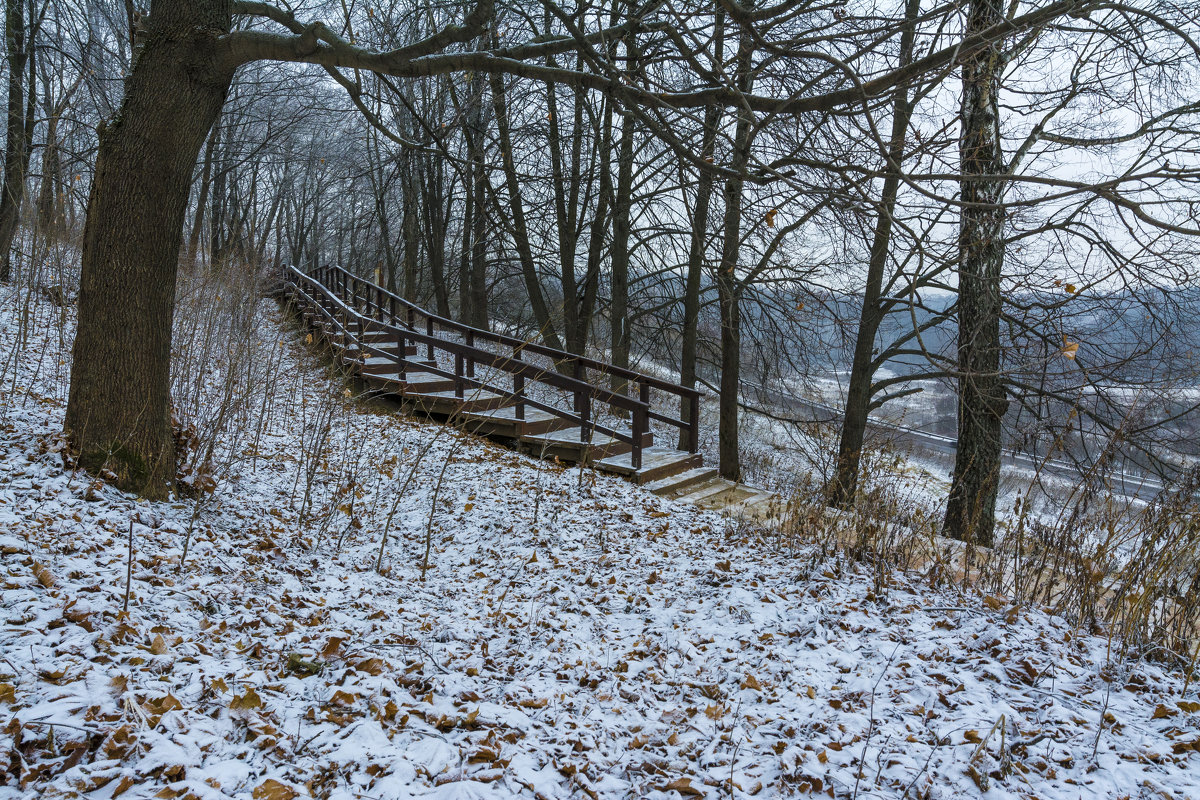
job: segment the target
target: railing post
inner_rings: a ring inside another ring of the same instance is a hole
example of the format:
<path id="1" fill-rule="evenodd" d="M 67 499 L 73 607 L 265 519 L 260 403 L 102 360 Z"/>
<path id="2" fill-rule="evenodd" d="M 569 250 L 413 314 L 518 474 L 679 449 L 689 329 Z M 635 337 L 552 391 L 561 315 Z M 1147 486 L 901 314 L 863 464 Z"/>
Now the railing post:
<path id="1" fill-rule="evenodd" d="M 581 422 L 580 431 L 580 441 L 585 444 L 590 444 L 592 437 L 591 408 L 591 395 L 583 392 L 579 414 Z"/>
<path id="2" fill-rule="evenodd" d="M 692 394 L 689 400 L 690 409 L 689 418 L 689 452 L 693 454 L 699 452 L 699 392 Z"/>
<path id="3" fill-rule="evenodd" d="M 402 329 L 397 329 L 396 335 L 397 345 L 398 369 L 398 376 L 402 383 L 406 377 L 406 338 Z"/>
<path id="4" fill-rule="evenodd" d="M 574 359 L 573 376 L 577 381 L 586 382 L 586 375 L 581 359 L 577 357 Z M 574 396 L 574 412 L 579 413 L 582 409 L 582 397 L 581 392 L 577 391 Z"/>
<path id="5" fill-rule="evenodd" d="M 464 385 L 463 381 L 464 367 L 464 359 L 462 353 L 455 353 L 455 373 L 454 386 L 456 399 L 462 399 L 464 395 Z"/>
<path id="6" fill-rule="evenodd" d="M 525 420 L 525 414 L 524 391 L 525 379 L 522 373 L 518 372 L 513 374 L 513 393 L 516 401 L 515 414 L 517 420 L 521 421 Z"/>
<path id="7" fill-rule="evenodd" d="M 475 359 L 471 356 L 467 356 L 466 371 L 467 376 L 473 379 L 475 376 Z M 474 333 L 472 330 L 468 330 L 466 334 L 466 343 L 469 348 L 474 348 Z"/>
<path id="8" fill-rule="evenodd" d="M 633 469 L 640 470 L 642 466 L 643 439 L 648 432 L 649 425 L 648 408 L 642 407 L 634 410 L 632 423 L 633 447 L 631 458 Z"/>
<path id="9" fill-rule="evenodd" d="M 427 317 L 426 332 L 428 336 L 432 338 L 434 335 L 434 325 L 432 317 Z M 435 359 L 433 341 L 429 341 L 427 345 L 427 359 L 431 361 Z"/>

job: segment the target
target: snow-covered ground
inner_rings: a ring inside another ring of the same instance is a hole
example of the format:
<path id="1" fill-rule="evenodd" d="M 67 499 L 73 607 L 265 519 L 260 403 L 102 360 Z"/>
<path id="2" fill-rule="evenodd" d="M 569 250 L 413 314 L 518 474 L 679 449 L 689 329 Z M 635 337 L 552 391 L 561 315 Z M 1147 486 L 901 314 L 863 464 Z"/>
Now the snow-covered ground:
<path id="1" fill-rule="evenodd" d="M 536 461 L 431 424 L 374 412 L 353 401 L 264 303 L 253 347 L 277 353 L 278 381 L 251 385 L 217 451 L 225 454 L 213 495 L 147 504 L 64 467 L 60 451 L 70 333 L 46 305 L 32 305 L 26 345 L 17 351 L 18 304 L 0 289 L 0 349 L 0 800 L 38 796 L 197 798 L 608 797 L 869 797 L 1190 798 L 1200 796 L 1200 706 L 1195 689 L 1153 663 L 1112 662 L 1113 642 L 1076 631 L 1036 610 L 899 576 L 878 587 L 868 573 L 687 506 L 661 500 L 619 480 Z M 206 373 L 218 396 L 222 370 Z"/>

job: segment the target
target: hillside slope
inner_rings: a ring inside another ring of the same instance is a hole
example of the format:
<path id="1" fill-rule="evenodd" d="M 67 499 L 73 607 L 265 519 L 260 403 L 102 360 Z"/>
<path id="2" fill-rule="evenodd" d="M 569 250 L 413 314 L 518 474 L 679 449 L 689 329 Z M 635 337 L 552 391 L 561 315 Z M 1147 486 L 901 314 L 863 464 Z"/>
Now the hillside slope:
<path id="1" fill-rule="evenodd" d="M 146 504 L 64 467 L 60 441 L 71 318 L 35 302 L 18 352 L 19 305 L 10 292 L 0 306 L 0 600 L 0 800 L 40 796 L 196 798 L 601 797 L 890 797 L 1183 798 L 1200 796 L 1200 706 L 1194 689 L 1152 663 L 1110 663 L 1110 641 L 1074 631 L 1039 611 L 898 577 L 881 586 L 855 567 L 685 505 L 666 502 L 619 480 L 538 462 L 435 425 L 372 411 L 331 378 L 271 305 L 258 306 L 245 346 L 272 366 L 270 381 L 227 369 L 240 355 L 214 348 L 192 414 L 202 423 L 215 398 L 234 397 L 213 448 L 215 492 L 170 503 Z"/>

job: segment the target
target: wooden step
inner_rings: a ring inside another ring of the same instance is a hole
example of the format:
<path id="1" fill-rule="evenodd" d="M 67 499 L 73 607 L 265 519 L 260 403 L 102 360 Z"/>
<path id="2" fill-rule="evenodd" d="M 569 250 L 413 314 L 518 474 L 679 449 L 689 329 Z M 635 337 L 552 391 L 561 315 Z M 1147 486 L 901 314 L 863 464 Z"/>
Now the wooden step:
<path id="1" fill-rule="evenodd" d="M 445 378 L 431 373 L 409 370 L 403 380 L 394 369 L 390 374 L 363 373 L 363 379 L 381 391 L 400 394 L 417 393 L 435 393 L 454 389 L 454 382 L 452 378 Z"/>
<path id="2" fill-rule="evenodd" d="M 378 376 L 396 378 L 399 373 L 399 366 L 397 360 L 388 357 L 373 355 L 369 355 L 359 363 L 360 372 L 365 376 Z M 422 367 L 438 367 L 438 363 L 434 361 L 414 359 L 410 357 L 406 359 L 409 372 L 417 372 Z"/>
<path id="3" fill-rule="evenodd" d="M 744 503 L 764 499 L 770 493 L 764 493 L 760 490 L 741 484 L 734 484 L 730 483 L 725 491 L 715 493 L 699 498 L 694 499 L 687 495 L 687 499 L 703 508 L 718 510 L 735 509 Z"/>
<path id="4" fill-rule="evenodd" d="M 619 455 L 602 459 L 595 462 L 595 467 L 600 470 L 631 478 L 637 485 L 645 484 L 679 474 L 702 465 L 704 459 L 700 455 L 663 447 L 643 448 L 641 468 L 635 469 L 632 462 L 632 451 Z"/>
<path id="5" fill-rule="evenodd" d="M 523 420 L 517 420 L 515 404 L 506 407 L 483 411 L 463 411 L 461 415 L 467 430 L 484 435 L 515 439 L 519 439 L 523 436 L 531 436 L 572 427 L 572 421 L 543 411 L 526 406 Z"/>
<path id="6" fill-rule="evenodd" d="M 581 441 L 581 430 L 578 425 L 569 428 L 538 434 L 525 435 L 520 438 L 521 445 L 532 455 L 547 459 L 557 458 L 574 463 L 590 463 L 628 452 L 632 449 L 632 445 L 595 431 L 589 444 Z"/>
<path id="7" fill-rule="evenodd" d="M 395 354 L 397 350 L 395 341 L 385 341 L 373 342 L 368 339 L 363 343 L 374 349 L 382 351 L 389 354 Z M 405 357 L 410 359 L 418 355 L 419 349 L 414 345 L 409 344 L 405 348 Z M 372 354 L 368 352 L 368 357 L 379 357 Z"/>
<path id="8" fill-rule="evenodd" d="M 731 506 L 727 509 L 727 513 L 736 514 L 762 521 L 781 518 L 786 505 L 781 496 L 773 492 L 765 491 L 760 491 L 750 497 Z"/>
<path id="9" fill-rule="evenodd" d="M 718 470 L 714 468 L 701 466 L 644 484 L 647 490 L 657 495 L 668 497 L 677 496 L 686 490 L 718 476 Z"/>
<path id="10" fill-rule="evenodd" d="M 694 485 L 676 498 L 678 499 L 699 504 L 733 491 L 735 484 L 720 477 L 715 477 Z"/>
<path id="11" fill-rule="evenodd" d="M 511 403 L 509 396 L 469 388 L 465 388 L 462 397 L 458 397 L 453 389 L 434 392 L 421 392 L 405 391 L 402 396 L 403 405 L 427 414 L 455 416 L 465 411 L 480 412 L 501 408 Z"/>

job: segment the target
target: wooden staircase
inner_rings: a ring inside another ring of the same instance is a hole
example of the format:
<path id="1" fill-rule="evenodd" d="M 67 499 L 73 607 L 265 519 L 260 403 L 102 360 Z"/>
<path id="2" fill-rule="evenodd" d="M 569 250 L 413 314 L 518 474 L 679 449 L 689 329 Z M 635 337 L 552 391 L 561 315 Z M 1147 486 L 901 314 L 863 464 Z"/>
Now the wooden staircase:
<path id="1" fill-rule="evenodd" d="M 596 469 L 628 478 L 660 495 L 686 500 L 708 491 L 714 498 L 747 489 L 717 478 L 717 470 L 705 467 L 698 451 L 699 392 L 674 383 L 506 335 L 475 328 L 433 314 L 339 267 L 324 267 L 309 275 L 290 267 L 286 273 L 286 292 L 307 326 L 332 349 L 332 355 L 376 393 L 395 397 L 406 410 L 450 422 L 469 432 L 519 447 L 536 457 L 590 465 Z M 681 444 L 656 445 L 656 437 Z"/>

